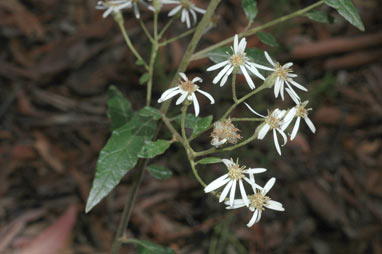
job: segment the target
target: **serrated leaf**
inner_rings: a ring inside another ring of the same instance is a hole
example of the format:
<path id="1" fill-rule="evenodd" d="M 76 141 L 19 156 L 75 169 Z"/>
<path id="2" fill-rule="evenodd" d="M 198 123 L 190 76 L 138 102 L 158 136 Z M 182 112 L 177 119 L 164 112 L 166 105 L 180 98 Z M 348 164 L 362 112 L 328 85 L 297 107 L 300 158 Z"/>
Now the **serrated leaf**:
<path id="1" fill-rule="evenodd" d="M 159 139 L 155 141 L 149 141 L 145 144 L 144 145 L 141 150 L 138 154 L 138 157 L 143 158 L 153 158 L 163 153 L 168 149 L 171 144 L 170 142 L 166 140 Z"/>
<path id="2" fill-rule="evenodd" d="M 350 23 L 362 31 L 366 30 L 365 29 L 357 10 L 353 4 L 351 0 L 324 0 L 324 1 L 327 5 L 336 9 L 339 14 L 343 17 Z"/>
<path id="3" fill-rule="evenodd" d="M 204 158 L 198 161 L 197 163 L 200 164 L 212 164 L 221 162 L 221 158 L 213 157 L 206 157 L 208 158 Z"/>
<path id="4" fill-rule="evenodd" d="M 248 19 L 248 20 L 253 21 L 257 15 L 258 12 L 256 0 L 242 0 L 242 7 Z"/>
<path id="5" fill-rule="evenodd" d="M 146 240 L 134 240 L 134 241 L 137 245 L 137 253 L 140 254 L 174 254 L 175 252 L 173 249 L 156 244 Z"/>
<path id="6" fill-rule="evenodd" d="M 212 121 L 213 117 L 212 115 L 205 117 L 196 117 L 196 116 L 192 114 L 188 114 L 186 115 L 185 124 L 185 128 L 188 128 L 193 129 L 193 132 L 191 137 L 197 136 L 198 134 L 202 132 L 210 126 Z M 180 125 L 181 123 L 181 115 L 177 116 L 177 121 Z"/>
<path id="7" fill-rule="evenodd" d="M 145 73 L 140 77 L 139 81 L 139 85 L 140 83 L 141 85 L 145 83 L 149 80 L 150 76 L 150 75 L 149 73 Z"/>
<path id="8" fill-rule="evenodd" d="M 156 121 L 151 118 L 146 118 L 137 114 L 132 117 L 132 119 L 121 127 L 113 131 L 111 136 L 102 150 L 97 163 L 97 168 L 86 206 L 86 212 L 88 212 L 96 205 L 107 195 L 111 192 L 113 188 L 117 185 L 125 174 L 136 165 L 138 158 L 138 154 L 145 142 L 149 141 L 153 138 L 156 128 Z"/>
<path id="9" fill-rule="evenodd" d="M 111 122 L 111 130 L 114 130 L 120 127 L 130 120 L 130 119 L 133 114 L 132 106 L 131 104 L 123 94 L 114 86 L 110 86 L 109 89 L 108 107 L 108 111 L 107 114 Z"/>
<path id="10" fill-rule="evenodd" d="M 270 33 L 264 32 L 258 32 L 256 33 L 258 37 L 259 37 L 262 42 L 272 47 L 276 47 L 279 46 L 279 45 L 276 40 Z"/>
<path id="11" fill-rule="evenodd" d="M 147 166 L 146 168 L 153 177 L 160 180 L 168 179 L 168 178 L 172 177 L 173 173 L 168 169 L 162 166 L 154 165 L 149 165 L 151 166 Z"/>
<path id="12" fill-rule="evenodd" d="M 217 63 L 219 63 L 228 60 L 228 59 L 233 52 L 232 53 L 232 48 L 228 46 L 224 47 L 218 48 L 214 50 L 209 53 L 208 52 L 208 56 L 212 62 Z"/>
<path id="13" fill-rule="evenodd" d="M 335 22 L 334 18 L 326 13 L 318 10 L 313 10 L 309 12 L 306 15 L 308 18 L 314 21 L 322 23 L 329 23 L 331 24 Z"/>
<path id="14" fill-rule="evenodd" d="M 146 117 L 151 117 L 156 120 L 160 120 L 158 119 L 162 118 L 161 112 L 157 109 L 149 106 L 145 106 L 144 108 L 139 111 L 139 115 Z"/>

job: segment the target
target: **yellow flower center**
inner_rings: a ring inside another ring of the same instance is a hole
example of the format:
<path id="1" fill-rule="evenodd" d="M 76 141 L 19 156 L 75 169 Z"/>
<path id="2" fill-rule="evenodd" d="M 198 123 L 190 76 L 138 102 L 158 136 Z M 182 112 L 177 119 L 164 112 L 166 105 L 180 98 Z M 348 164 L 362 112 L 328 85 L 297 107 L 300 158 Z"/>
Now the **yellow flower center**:
<path id="1" fill-rule="evenodd" d="M 272 113 L 268 113 L 268 115 L 265 119 L 265 123 L 267 123 L 272 129 L 276 129 L 279 128 L 280 124 L 280 120 L 273 115 Z"/>
<path id="2" fill-rule="evenodd" d="M 245 64 L 245 53 L 241 54 L 235 54 L 231 56 L 229 60 L 234 67 L 238 67 Z"/>
<path id="3" fill-rule="evenodd" d="M 188 92 L 190 94 L 194 93 L 199 87 L 192 82 L 193 81 L 188 80 L 188 81 L 181 82 L 180 85 L 181 89 Z"/>
<path id="4" fill-rule="evenodd" d="M 275 67 L 277 75 L 280 79 L 284 80 L 284 81 L 288 79 L 288 73 L 289 73 L 293 72 L 292 68 L 284 68 L 278 63 L 276 63 L 276 67 Z"/>
<path id="5" fill-rule="evenodd" d="M 247 196 L 250 202 L 250 206 L 256 209 L 258 209 L 262 211 L 265 209 L 264 206 L 270 199 L 269 197 L 262 194 L 261 191 L 257 191 L 255 194 Z"/>
<path id="6" fill-rule="evenodd" d="M 180 3 L 181 6 L 185 9 L 191 9 L 191 5 L 192 5 L 190 1 L 186 0 L 181 0 Z"/>
<path id="7" fill-rule="evenodd" d="M 245 166 L 240 167 L 237 163 L 234 163 L 232 166 L 228 167 L 228 173 L 229 177 L 233 180 L 238 180 L 244 178 L 243 170 L 245 169 Z"/>
<path id="8" fill-rule="evenodd" d="M 296 115 L 299 117 L 305 118 L 308 114 L 308 110 L 307 109 L 306 110 L 304 106 L 300 105 L 296 107 Z"/>

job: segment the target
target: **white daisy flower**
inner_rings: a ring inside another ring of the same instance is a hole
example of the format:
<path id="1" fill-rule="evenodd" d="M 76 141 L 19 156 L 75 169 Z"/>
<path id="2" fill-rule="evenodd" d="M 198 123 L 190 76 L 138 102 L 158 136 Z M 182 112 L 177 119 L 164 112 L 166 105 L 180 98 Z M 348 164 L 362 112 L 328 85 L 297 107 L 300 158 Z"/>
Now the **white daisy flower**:
<path id="1" fill-rule="evenodd" d="M 98 1 L 97 4 L 96 9 L 105 10 L 107 10 L 102 14 L 103 18 L 105 18 L 112 13 L 116 13 L 125 8 L 131 8 L 132 4 L 130 0 L 107 0 L 105 1 Z"/>
<path id="2" fill-rule="evenodd" d="M 305 108 L 309 101 L 304 101 L 306 102 L 299 103 L 295 106 L 295 110 L 294 110 L 296 118 L 297 118 L 292 131 L 291 135 L 291 139 L 292 141 L 295 137 L 297 133 L 300 123 L 301 118 L 303 118 L 305 122 L 313 133 L 315 133 L 316 129 L 313 123 L 308 116 L 308 111 L 312 109 L 311 108 L 307 109 Z"/>
<path id="3" fill-rule="evenodd" d="M 277 132 L 281 135 L 284 141 L 283 146 L 287 143 L 287 137 L 284 132 L 290 123 L 293 118 L 295 114 L 295 108 L 293 108 L 287 112 L 286 110 L 281 110 L 277 108 L 271 112 L 268 112 L 268 116 L 264 116 L 258 113 L 254 110 L 246 103 L 245 104 L 252 112 L 258 116 L 265 118 L 264 123 L 260 130 L 259 129 L 258 138 L 260 140 L 262 140 L 271 128 L 273 130 L 273 134 L 274 142 L 277 152 L 281 155 L 281 151 L 280 146 L 278 141 Z"/>
<path id="4" fill-rule="evenodd" d="M 240 69 L 246 80 L 250 88 L 253 89 L 255 88 L 254 82 L 252 80 L 247 70 L 251 72 L 256 76 L 263 80 L 265 79 L 256 68 L 267 68 L 266 66 L 262 66 L 258 64 L 251 62 L 249 58 L 246 55 L 245 50 L 247 42 L 244 36 L 238 43 L 238 35 L 236 34 L 234 38 L 234 44 L 232 49 L 233 53 L 231 56 L 227 51 L 228 59 L 224 61 L 209 67 L 206 71 L 213 71 L 217 69 L 223 68 L 214 79 L 213 82 L 215 84 L 219 82 L 221 87 L 225 84 L 229 76 L 235 68 Z"/>
<path id="5" fill-rule="evenodd" d="M 158 103 L 160 103 L 169 99 L 179 94 L 181 94 L 181 96 L 177 99 L 176 104 L 177 105 L 181 104 L 185 99 L 186 99 L 193 102 L 196 117 L 197 115 L 198 117 L 200 111 L 199 104 L 196 97 L 195 92 L 196 91 L 202 94 L 208 98 L 213 105 L 215 102 L 214 98 L 208 93 L 203 91 L 199 89 L 199 86 L 195 85 L 195 82 L 202 82 L 202 79 L 198 77 L 193 78 L 192 80 L 188 80 L 188 79 L 184 73 L 179 73 L 179 74 L 183 80 L 184 81 L 180 80 L 180 84 L 174 87 L 167 90 L 163 93 L 158 101 Z"/>
<path id="6" fill-rule="evenodd" d="M 269 180 L 264 187 L 259 190 L 254 190 L 254 194 L 247 196 L 250 202 L 249 206 L 249 210 L 254 213 L 252 217 L 246 227 L 251 227 L 261 219 L 262 212 L 267 208 L 279 211 L 285 211 L 283 205 L 279 202 L 272 200 L 266 195 L 270 190 L 273 186 L 276 180 L 274 177 Z M 245 200 L 239 199 L 234 201 L 233 205 L 229 205 L 228 202 L 224 202 L 227 206 L 226 209 L 234 209 L 246 206 Z"/>
<path id="7" fill-rule="evenodd" d="M 282 100 L 284 100 L 284 88 L 286 83 L 287 88 L 285 89 L 294 102 L 297 104 L 300 99 L 296 92 L 293 90 L 292 86 L 297 88 L 306 92 L 308 90 L 304 87 L 292 79 L 298 76 L 293 73 L 292 67 L 293 63 L 289 62 L 283 65 L 277 62 L 274 62 L 266 51 L 264 53 L 266 58 L 273 68 L 262 66 L 258 66 L 264 70 L 273 71 L 277 75 L 274 86 L 274 94 L 276 99 L 280 93 Z"/>
<path id="8" fill-rule="evenodd" d="M 205 193 L 208 193 L 217 189 L 225 185 L 225 187 L 220 195 L 219 202 L 223 202 L 227 196 L 230 191 L 229 200 L 228 204 L 233 205 L 234 203 L 236 188 L 238 182 L 243 202 L 247 205 L 249 205 L 249 201 L 243 184 L 243 179 L 252 186 L 256 187 L 257 186 L 255 182 L 250 180 L 245 174 L 255 174 L 264 172 L 267 170 L 264 168 L 251 168 L 245 169 L 245 166 L 239 166 L 238 162 L 234 163 L 232 159 L 230 160 L 226 159 L 222 159 L 222 161 L 226 166 L 229 172 L 218 178 L 213 181 L 208 185 L 204 189 Z"/>
<path id="9" fill-rule="evenodd" d="M 179 5 L 177 6 L 171 10 L 168 14 L 169 17 L 176 15 L 180 10 L 181 12 L 181 21 L 182 23 L 186 22 L 187 28 L 191 28 L 191 25 L 190 12 L 193 17 L 194 23 L 195 25 L 197 21 L 197 16 L 196 12 L 203 14 L 206 12 L 202 9 L 198 7 L 192 2 L 189 0 L 164 0 L 163 3 L 170 4 L 175 4 Z"/>

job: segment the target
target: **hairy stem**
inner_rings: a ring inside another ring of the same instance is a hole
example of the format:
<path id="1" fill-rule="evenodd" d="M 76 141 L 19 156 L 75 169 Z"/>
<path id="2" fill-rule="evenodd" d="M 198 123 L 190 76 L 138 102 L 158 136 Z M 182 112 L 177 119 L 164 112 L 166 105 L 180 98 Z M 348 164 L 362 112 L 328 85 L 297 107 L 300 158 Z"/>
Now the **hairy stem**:
<path id="1" fill-rule="evenodd" d="M 324 2 L 325 1 L 321 0 L 307 7 L 287 15 L 281 17 L 274 20 L 261 25 L 238 34 L 240 36 L 239 37 L 252 35 L 259 31 L 260 31 L 278 24 L 295 17 L 303 15 L 313 9 L 323 4 Z M 192 55 L 191 60 L 192 61 L 200 59 L 207 57 L 207 54 L 212 51 L 229 43 L 233 41 L 234 37 L 230 37 L 213 45 L 206 48 L 197 52 Z"/>
<path id="2" fill-rule="evenodd" d="M 238 100 L 236 93 L 236 78 L 237 70 L 236 67 L 233 71 L 232 76 L 232 92 L 233 100 L 236 104 Z"/>
<path id="3" fill-rule="evenodd" d="M 147 28 L 142 19 L 140 17 L 139 22 L 140 24 L 142 29 L 152 44 L 153 42 L 154 44 L 154 40 L 153 38 L 147 29 Z"/>

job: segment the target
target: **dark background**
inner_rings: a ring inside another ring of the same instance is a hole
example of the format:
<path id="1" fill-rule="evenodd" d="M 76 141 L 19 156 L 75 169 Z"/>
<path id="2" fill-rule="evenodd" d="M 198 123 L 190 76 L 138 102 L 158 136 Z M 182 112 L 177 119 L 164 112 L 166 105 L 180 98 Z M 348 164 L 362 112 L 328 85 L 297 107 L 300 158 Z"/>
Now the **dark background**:
<path id="1" fill-rule="evenodd" d="M 128 231 L 128 237 L 149 240 L 173 248 L 179 253 L 381 253 L 382 175 L 381 167 L 382 105 L 382 58 L 381 0 L 354 0 L 367 30 L 361 33 L 328 7 L 320 7 L 339 20 L 334 24 L 322 24 L 300 17 L 267 30 L 276 37 L 280 47 L 272 48 L 261 43 L 256 35 L 248 37 L 248 46 L 267 50 L 282 63 L 293 61 L 299 82 L 309 89 L 308 93 L 300 93 L 302 99 L 310 99 L 310 116 L 318 130 L 313 136 L 303 121 L 297 138 L 282 148 L 283 156 L 277 156 L 271 136 L 221 157 L 240 157 L 240 162 L 250 167 L 265 167 L 269 170 L 257 178 L 260 185 L 274 175 L 278 179 L 269 196 L 283 203 L 286 212 L 265 211 L 260 222 L 250 229 L 245 226 L 252 214 L 245 209 L 227 211 L 213 196 L 204 194 L 203 189 L 193 177 L 183 150 L 176 145 L 155 161 L 173 170 L 174 178 L 159 182 L 146 173 L 138 195 Z M 109 196 L 88 214 L 84 214 L 84 207 L 95 172 L 97 156 L 110 134 L 106 108 L 108 86 L 114 83 L 138 109 L 145 105 L 145 87 L 139 84 L 139 78 L 144 72 L 125 45 L 117 26 L 111 18 L 101 19 L 102 12 L 94 9 L 96 1 L 24 0 L 2 0 L 0 6 L 0 253 L 15 253 L 20 249 L 22 254 L 89 253 L 108 253 L 131 183 L 133 169 Z M 228 0 L 221 3 L 216 12 L 217 27 L 205 34 L 198 48 L 204 48 L 243 30 L 247 23 L 239 0 Z M 212 85 L 213 73 L 204 72 L 212 61 L 205 59 L 190 63 L 187 74 L 204 78 L 203 88 L 215 97 L 217 104 L 210 106 L 205 98 L 201 99 L 201 116 L 213 113 L 216 120 L 231 103 L 229 84 L 222 88 Z M 190 36 L 161 49 L 155 75 L 153 106 L 160 106 L 155 102 L 167 86 L 182 56 Z M 258 1 L 259 15 L 254 22 L 255 26 L 309 5 L 315 1 L 276 1 Z M 150 46 L 131 11 L 124 12 L 128 33 L 144 57 L 148 57 Z M 260 113 L 269 108 L 292 106 L 292 102 L 287 100 L 283 103 L 273 98 L 273 91 L 268 90 L 249 101 Z M 225 171 L 223 163 L 199 167 L 202 178 L 208 183 Z M 186 30 L 186 25 L 176 21 L 165 38 L 170 38 Z M 198 150 L 210 148 L 208 133 L 193 145 Z M 151 12 L 141 6 L 142 20 L 152 29 Z M 255 124 L 239 124 L 243 136 L 254 130 Z M 244 79 L 239 77 L 239 96 L 249 91 Z M 160 13 L 160 24 L 166 22 L 169 5 Z M 120 253 L 135 253 L 134 245 L 126 245 Z M 170 116 L 178 114 L 180 109 L 172 104 Z M 198 0 L 197 5 L 206 9 L 208 2 Z M 250 115 L 242 106 L 233 116 L 242 110 L 242 115 Z"/>

